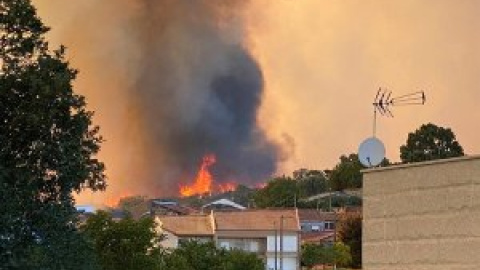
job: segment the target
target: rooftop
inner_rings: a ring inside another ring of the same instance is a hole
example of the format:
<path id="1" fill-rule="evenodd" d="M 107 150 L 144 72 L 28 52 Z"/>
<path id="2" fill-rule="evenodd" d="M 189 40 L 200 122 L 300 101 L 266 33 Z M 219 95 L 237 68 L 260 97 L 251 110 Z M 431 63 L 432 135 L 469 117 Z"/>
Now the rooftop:
<path id="1" fill-rule="evenodd" d="M 466 161 L 480 159 L 480 155 L 468 155 L 454 158 L 442 159 L 420 162 L 409 163 L 405 164 L 393 165 L 385 167 L 370 168 L 360 171 L 364 174 L 369 173 L 373 173 L 383 171 L 400 169 L 412 167 L 419 167 L 440 164 L 455 162 Z"/>
<path id="2" fill-rule="evenodd" d="M 298 218 L 298 210 L 293 208 L 291 209 L 264 209 L 248 210 L 233 212 L 218 212 L 214 214 L 217 230 L 243 230 L 241 231 L 252 230 L 262 231 L 269 230 L 279 229 L 281 220 L 283 220 L 283 230 L 288 231 L 299 231 L 300 229 Z"/>
<path id="3" fill-rule="evenodd" d="M 314 209 L 298 209 L 298 214 L 300 222 L 307 221 L 332 221 L 336 219 L 336 215 L 335 212 L 324 212 Z"/>
<path id="4" fill-rule="evenodd" d="M 210 236 L 214 234 L 214 229 L 211 215 L 187 215 L 185 216 L 157 216 L 155 220 L 158 220 L 161 225 L 162 229 L 170 232 L 176 235 L 199 235 Z"/>

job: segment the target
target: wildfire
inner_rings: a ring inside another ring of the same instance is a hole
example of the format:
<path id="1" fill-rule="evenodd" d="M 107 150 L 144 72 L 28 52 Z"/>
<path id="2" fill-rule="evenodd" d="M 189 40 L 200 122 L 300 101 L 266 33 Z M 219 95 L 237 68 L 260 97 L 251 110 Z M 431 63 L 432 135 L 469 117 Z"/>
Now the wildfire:
<path id="1" fill-rule="evenodd" d="M 218 187 L 217 187 L 220 192 L 225 193 L 223 192 L 235 191 L 237 187 L 237 184 L 235 183 L 224 183 L 222 184 L 218 184 Z"/>
<path id="2" fill-rule="evenodd" d="M 106 206 L 112 208 L 118 207 L 120 200 L 127 197 L 132 196 L 133 195 L 129 192 L 124 191 L 119 194 L 121 195 L 114 196 L 110 196 L 105 199 L 104 204 Z"/>
<path id="3" fill-rule="evenodd" d="M 214 180 L 212 175 L 209 169 L 216 163 L 216 159 L 215 155 L 211 154 L 203 157 L 201 166 L 197 174 L 194 182 L 190 185 L 180 185 L 180 195 L 184 197 L 188 196 L 197 195 L 210 194 L 213 192 L 224 192 L 233 191 L 237 188 L 237 184 L 233 182 L 229 182 L 218 184 L 214 184 Z"/>
<path id="4" fill-rule="evenodd" d="M 216 161 L 215 155 L 207 155 L 203 157 L 202 163 L 200 169 L 197 174 L 194 183 L 191 185 L 180 185 L 180 192 L 181 196 L 189 196 L 203 194 L 207 193 L 211 193 L 212 187 L 213 178 L 209 170 L 209 169 Z"/>

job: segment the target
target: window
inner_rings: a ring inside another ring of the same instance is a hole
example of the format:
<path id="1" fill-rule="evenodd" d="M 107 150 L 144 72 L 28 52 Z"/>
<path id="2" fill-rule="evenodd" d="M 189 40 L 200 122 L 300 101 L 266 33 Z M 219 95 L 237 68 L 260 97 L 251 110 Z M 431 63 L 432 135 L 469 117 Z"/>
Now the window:
<path id="1" fill-rule="evenodd" d="M 325 222 L 325 230 L 334 230 L 335 226 L 334 222 Z"/>

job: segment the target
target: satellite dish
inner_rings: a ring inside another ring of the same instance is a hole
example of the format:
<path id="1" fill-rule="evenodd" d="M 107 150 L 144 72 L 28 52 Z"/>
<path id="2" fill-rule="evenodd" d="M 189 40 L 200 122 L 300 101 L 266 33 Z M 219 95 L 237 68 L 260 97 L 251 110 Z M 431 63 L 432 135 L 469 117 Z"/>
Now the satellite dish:
<path id="1" fill-rule="evenodd" d="M 384 145 L 380 140 L 375 137 L 370 137 L 362 142 L 359 147 L 358 154 L 359 161 L 366 167 L 373 167 L 378 165 L 382 162 L 385 157 L 385 149 Z"/>

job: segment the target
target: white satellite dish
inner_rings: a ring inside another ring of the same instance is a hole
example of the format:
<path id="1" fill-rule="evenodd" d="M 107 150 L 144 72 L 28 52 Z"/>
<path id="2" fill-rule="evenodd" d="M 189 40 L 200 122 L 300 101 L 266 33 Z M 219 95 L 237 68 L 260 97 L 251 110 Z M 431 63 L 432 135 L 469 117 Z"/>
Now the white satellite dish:
<path id="1" fill-rule="evenodd" d="M 385 156 L 385 149 L 384 145 L 380 140 L 375 137 L 370 137 L 362 142 L 359 147 L 358 154 L 359 161 L 366 167 L 373 167 L 378 165 L 384 160 Z"/>

